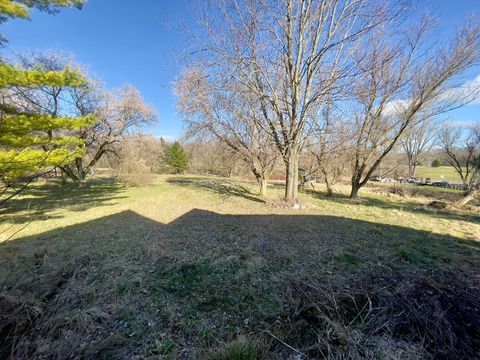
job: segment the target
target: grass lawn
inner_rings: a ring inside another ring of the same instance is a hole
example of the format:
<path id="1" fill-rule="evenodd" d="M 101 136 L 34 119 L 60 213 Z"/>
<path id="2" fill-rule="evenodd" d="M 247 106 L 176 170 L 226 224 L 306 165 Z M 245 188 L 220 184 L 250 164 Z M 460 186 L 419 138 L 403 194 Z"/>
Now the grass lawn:
<path id="1" fill-rule="evenodd" d="M 445 181 L 457 183 L 461 183 L 461 179 L 453 167 L 449 166 L 431 167 L 422 166 L 418 166 L 416 171 L 417 177 L 431 178 L 432 181 Z"/>
<path id="2" fill-rule="evenodd" d="M 474 358 L 480 346 L 479 284 L 480 216 L 474 209 L 435 211 L 423 206 L 432 199 L 383 194 L 366 188 L 361 194 L 362 199 L 354 203 L 346 197 L 348 189 L 341 186 L 333 198 L 325 198 L 322 191 L 304 190 L 300 197 L 309 206 L 296 210 L 274 206 L 284 190 L 279 184 L 270 188 L 268 199 L 259 198 L 255 184 L 245 181 L 193 176 L 159 176 L 155 183 L 147 187 L 123 188 L 109 179 L 92 179 L 85 189 L 51 183 L 33 186 L 0 214 L 0 353 L 21 359 L 67 358 L 142 359 L 226 359 L 395 358 L 415 359 L 436 356 L 451 358 Z"/>

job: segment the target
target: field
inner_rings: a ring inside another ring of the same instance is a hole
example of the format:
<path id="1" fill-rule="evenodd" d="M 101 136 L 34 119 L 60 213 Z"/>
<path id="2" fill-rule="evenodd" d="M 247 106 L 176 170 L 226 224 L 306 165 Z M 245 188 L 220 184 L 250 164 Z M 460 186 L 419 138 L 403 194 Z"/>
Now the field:
<path id="1" fill-rule="evenodd" d="M 431 178 L 432 181 L 446 181 L 456 183 L 461 183 L 461 179 L 454 169 L 453 167 L 447 166 L 434 167 L 418 166 L 416 171 L 417 177 Z"/>
<path id="2" fill-rule="evenodd" d="M 380 359 L 475 358 L 480 348 L 480 289 L 479 285 L 480 215 L 477 210 L 437 210 L 426 206 L 432 198 L 399 196 L 373 188 L 363 190 L 360 201 L 350 201 L 346 195 L 349 189 L 339 186 L 334 197 L 326 198 L 321 189 L 303 191 L 301 195 L 303 207 L 298 210 L 277 206 L 283 190 L 280 185 L 271 186 L 268 199 L 259 198 L 255 183 L 237 180 L 186 176 L 159 176 L 155 183 L 147 187 L 123 188 L 110 179 L 91 179 L 86 189 L 52 183 L 36 184 L 0 214 L 0 340 L 0 358 L 35 359 L 83 358 L 88 359 L 239 359 L 376 358 Z M 459 196 L 437 189 L 438 196 Z"/>

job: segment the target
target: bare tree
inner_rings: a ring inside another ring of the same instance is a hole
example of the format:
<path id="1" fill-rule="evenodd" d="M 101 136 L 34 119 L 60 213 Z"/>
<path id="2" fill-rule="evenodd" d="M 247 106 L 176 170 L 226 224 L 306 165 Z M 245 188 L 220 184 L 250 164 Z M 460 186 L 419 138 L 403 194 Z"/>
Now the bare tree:
<path id="1" fill-rule="evenodd" d="M 241 168 L 243 161 L 236 152 L 233 152 L 222 143 L 215 139 L 190 139 L 184 146 L 188 156 L 190 165 L 190 170 L 195 173 L 210 175 L 216 175 L 224 177 L 230 177 L 237 173 Z"/>
<path id="2" fill-rule="evenodd" d="M 390 14 L 379 10 L 375 1 L 359 0 L 288 0 L 282 1 L 225 0 L 217 2 L 200 21 L 204 26 L 206 37 L 200 38 L 202 49 L 207 50 L 209 56 L 202 60 L 202 67 L 212 74 L 220 74 L 240 84 L 258 100 L 262 116 L 255 120 L 268 133 L 280 153 L 286 167 L 286 183 L 285 198 L 290 201 L 296 201 L 298 193 L 298 166 L 300 154 L 317 121 L 326 97 L 334 98 L 339 92 L 341 83 L 349 72 L 346 62 L 347 45 L 351 44 Z"/>
<path id="3" fill-rule="evenodd" d="M 460 127 L 454 127 L 450 125 L 445 125 L 440 132 L 440 144 L 446 156 L 446 160 L 455 170 L 462 181 L 465 190 L 465 194 L 456 204 L 460 206 L 465 205 L 474 198 L 480 186 L 480 126 L 473 127 L 468 130 Z"/>
<path id="4" fill-rule="evenodd" d="M 345 152 L 339 149 L 329 150 L 325 153 L 319 152 L 313 153 L 316 157 L 318 164 L 318 170 L 321 176 L 321 179 L 324 183 L 327 189 L 326 196 L 331 196 L 333 193 L 333 187 L 340 178 L 345 174 L 348 167 L 347 164 L 347 160 L 345 157 Z"/>
<path id="5" fill-rule="evenodd" d="M 332 104 L 327 104 L 324 108 L 322 115 L 322 120 L 319 124 L 316 132 L 314 138 L 319 143 L 312 146 L 311 151 L 316 160 L 317 170 L 320 174 L 322 179 L 326 186 L 327 190 L 327 196 L 333 195 L 333 186 L 340 177 L 345 174 L 348 167 L 349 141 L 351 135 L 348 130 L 338 118 L 341 114 L 333 114 L 334 109 Z"/>
<path id="6" fill-rule="evenodd" d="M 408 177 L 412 178 L 416 176 L 416 168 L 421 162 L 424 155 L 429 152 L 436 142 L 438 138 L 439 128 L 440 124 L 438 124 L 439 120 L 427 118 L 426 116 L 422 116 L 420 122 L 414 121 L 414 126 L 407 130 L 400 140 L 403 149 L 407 158 L 408 166 Z"/>
<path id="7" fill-rule="evenodd" d="M 121 143 L 116 144 L 116 148 L 115 152 L 117 155 L 109 161 L 113 174 L 118 182 L 127 187 L 138 186 L 145 186 L 150 184 L 155 180 L 150 163 L 152 154 L 147 151 L 157 149 L 157 147 L 151 148 L 155 143 L 152 138 L 141 134 L 132 134 L 125 137 Z"/>
<path id="8" fill-rule="evenodd" d="M 355 137 L 353 143 L 353 168 L 351 198 L 356 198 L 361 187 L 365 185 L 384 158 L 398 145 L 401 138 L 408 129 L 416 126 L 421 114 L 425 114 L 429 117 L 443 113 L 473 100 L 478 93 L 457 85 L 458 81 L 465 71 L 479 63 L 480 57 L 480 24 L 467 21 L 448 45 L 427 43 L 426 37 L 433 24 L 427 19 L 414 28 L 397 30 L 399 25 L 395 23 L 376 28 L 368 40 L 354 56 L 356 67 L 360 73 L 354 84 L 353 126 L 355 130 Z M 395 29 L 393 33 L 387 29 Z"/>
<path id="9" fill-rule="evenodd" d="M 72 164 L 60 167 L 62 171 L 71 179 L 77 182 L 83 183 L 87 174 L 103 156 L 120 156 L 117 145 L 129 138 L 134 132 L 139 130 L 143 127 L 156 121 L 156 115 L 153 109 L 144 102 L 141 95 L 137 89 L 128 85 L 122 88 L 107 92 L 93 84 L 88 88 L 72 90 L 70 95 L 74 102 L 74 110 L 80 115 L 95 114 L 97 121 L 92 127 L 83 129 L 76 135 L 84 140 L 87 152 L 85 157 L 76 159 Z"/>
<path id="10" fill-rule="evenodd" d="M 85 141 L 86 153 L 84 157 L 75 159 L 71 164 L 59 167 L 70 179 L 83 184 L 86 175 L 95 165 L 100 158 L 109 154 L 114 154 L 116 144 L 121 141 L 134 130 L 156 121 L 156 115 L 152 108 L 145 104 L 138 90 L 128 85 L 112 91 L 105 91 L 99 81 L 91 80 L 89 84 L 80 88 L 75 88 L 59 86 L 44 86 L 32 89 L 17 88 L 13 98 L 16 106 L 26 111 L 34 111 L 56 117 L 66 113 L 78 116 L 84 116 L 94 114 L 97 120 L 94 125 L 75 132 L 75 135 Z M 63 54 L 51 52 L 46 52 L 37 54 L 21 55 L 18 58 L 23 67 L 27 69 L 41 68 L 48 71 L 60 71 L 66 68 L 75 68 L 87 78 L 91 78 L 83 68 L 72 58 Z"/>
<path id="11" fill-rule="evenodd" d="M 186 136 L 190 138 L 207 137 L 213 137 L 224 144 L 232 151 L 238 154 L 255 177 L 260 186 L 260 192 L 262 196 L 266 196 L 267 192 L 268 179 L 275 165 L 278 154 L 271 139 L 259 124 L 258 118 L 262 116 L 258 101 L 246 92 L 242 92 L 238 87 L 223 81 L 221 77 L 212 82 L 212 77 L 207 78 L 199 69 L 191 69 L 184 73 L 183 77 L 177 81 L 175 88 L 178 99 L 177 107 L 184 116 L 184 120 L 187 126 Z"/>
<path id="12" fill-rule="evenodd" d="M 153 136 L 150 134 L 136 132 L 129 136 L 131 142 L 137 145 L 137 151 L 142 159 L 144 159 L 145 163 L 149 168 L 152 173 L 159 173 L 165 163 L 165 152 L 167 147 L 163 140 Z M 123 146 L 120 142 L 118 147 Z"/>

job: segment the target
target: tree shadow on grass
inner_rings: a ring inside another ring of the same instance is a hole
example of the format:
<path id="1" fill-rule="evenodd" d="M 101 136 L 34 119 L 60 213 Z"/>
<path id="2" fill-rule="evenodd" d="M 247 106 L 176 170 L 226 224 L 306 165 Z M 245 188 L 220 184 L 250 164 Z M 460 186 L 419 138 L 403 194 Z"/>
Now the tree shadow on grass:
<path id="1" fill-rule="evenodd" d="M 355 200 L 350 199 L 348 195 L 335 193 L 331 196 L 325 196 L 325 193 L 314 189 L 299 189 L 300 194 L 305 194 L 314 198 L 334 202 L 345 205 L 349 205 L 356 204 L 366 206 L 375 207 L 388 210 L 406 210 L 438 218 L 450 220 L 457 220 L 480 224 L 480 214 L 472 214 L 458 213 L 448 210 L 429 209 L 413 199 L 400 202 L 394 200 L 390 201 L 370 196 L 366 194 Z M 211 191 L 224 196 L 234 196 L 241 197 L 248 200 L 262 203 L 266 202 L 252 193 L 248 189 L 235 182 L 223 179 L 207 179 L 199 177 L 183 177 L 181 178 L 174 178 L 167 180 L 170 183 L 177 185 L 192 187 Z M 284 185 L 276 182 L 268 185 L 278 189 L 284 188 Z"/>
<path id="2" fill-rule="evenodd" d="M 167 180 L 167 182 L 172 184 L 202 189 L 211 191 L 223 196 L 230 196 L 241 197 L 248 200 L 256 202 L 264 203 L 265 201 L 257 197 L 253 194 L 246 188 L 237 183 L 224 179 L 209 179 L 198 177 L 179 177 L 177 178 L 172 178 Z"/>
<path id="3" fill-rule="evenodd" d="M 319 191 L 307 189 L 303 189 L 302 192 L 314 198 L 338 203 L 346 205 L 358 205 L 375 207 L 388 210 L 407 210 L 416 213 L 424 214 L 436 218 L 465 221 L 480 224 L 480 214 L 468 213 L 470 214 L 461 213 L 457 213 L 453 211 L 445 209 L 440 209 L 429 208 L 412 199 L 413 200 L 403 200 L 400 202 L 394 200 L 390 201 L 386 199 L 382 199 L 365 194 L 361 195 L 357 200 L 350 199 L 348 195 L 344 194 L 335 193 L 331 196 L 325 196 L 325 193 Z"/>
<path id="4" fill-rule="evenodd" d="M 126 197 L 121 195 L 121 186 L 112 179 L 93 179 L 87 182 L 86 188 L 81 188 L 76 184 L 71 184 L 62 185 L 57 182 L 51 182 L 44 184 L 35 184 L 27 189 L 19 196 L 10 201 L 6 207 L 0 209 L 0 216 L 7 216 L 10 222 L 18 224 L 26 223 L 35 220 L 40 220 L 64 217 L 60 214 L 51 213 L 59 209 L 65 209 L 71 211 L 83 211 L 93 207 L 105 205 L 113 205 L 117 203 L 113 200 L 117 200 Z"/>
<path id="5" fill-rule="evenodd" d="M 417 272 L 427 277 L 429 272 L 450 271 L 462 274 L 463 280 L 478 283 L 475 272 L 480 254 L 480 243 L 398 226 L 386 225 L 334 216 L 300 215 L 226 215 L 195 209 L 167 224 L 162 224 L 131 211 L 126 211 L 84 223 L 14 240 L 0 246 L 0 288 L 8 298 L 17 299 L 9 306 L 0 308 L 2 319 L 8 319 L 32 302 L 37 312 L 26 312 L 30 319 L 15 338 L 7 336 L 0 345 L 4 349 L 16 345 L 16 355 L 40 356 L 53 358 L 82 356 L 126 358 L 134 350 L 144 354 L 151 346 L 166 338 L 175 343 L 171 355 L 188 354 L 196 358 L 203 356 L 199 349 L 205 349 L 205 337 L 213 339 L 209 346 L 234 338 L 238 333 L 262 335 L 265 329 L 274 333 L 280 324 L 277 319 L 289 319 L 293 316 L 285 306 L 285 301 L 294 302 L 301 293 L 288 293 L 288 284 L 292 282 L 331 282 L 353 287 L 350 279 L 383 274 L 390 268 L 401 269 L 404 283 L 408 283 Z"/>

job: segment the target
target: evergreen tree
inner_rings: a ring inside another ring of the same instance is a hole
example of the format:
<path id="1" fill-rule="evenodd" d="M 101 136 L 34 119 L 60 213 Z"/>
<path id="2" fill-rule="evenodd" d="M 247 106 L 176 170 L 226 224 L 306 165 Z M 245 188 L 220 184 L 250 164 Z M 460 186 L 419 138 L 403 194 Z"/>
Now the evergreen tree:
<path id="1" fill-rule="evenodd" d="M 91 125 L 95 119 L 91 116 L 73 118 L 68 116 L 56 116 L 48 115 L 29 110 L 19 109 L 11 99 L 14 93 L 12 89 L 30 89 L 45 86 L 59 86 L 80 87 L 85 85 L 87 80 L 78 73 L 68 68 L 63 71 L 45 71 L 41 69 L 25 70 L 6 63 L 0 60 L 0 91 L 3 95 L 0 104 L 0 182 L 4 185 L 0 193 L 8 196 L 0 201 L 1 205 L 19 190 L 9 194 L 6 189 L 10 188 L 15 180 L 22 178 L 32 179 L 46 169 L 68 163 L 84 154 L 84 144 L 79 138 L 68 134 L 73 130 L 77 130 Z M 41 10 L 54 13 L 59 6 L 79 6 L 84 2 L 77 0 L 0 0 L 0 23 L 12 18 L 28 18 L 30 7 L 37 7 Z"/>
<path id="2" fill-rule="evenodd" d="M 170 146 L 168 146 L 166 153 L 166 160 L 169 166 L 170 166 L 174 169 L 175 173 L 179 173 L 184 171 L 189 168 L 188 163 L 188 159 L 186 154 L 180 143 L 177 141 Z"/>

